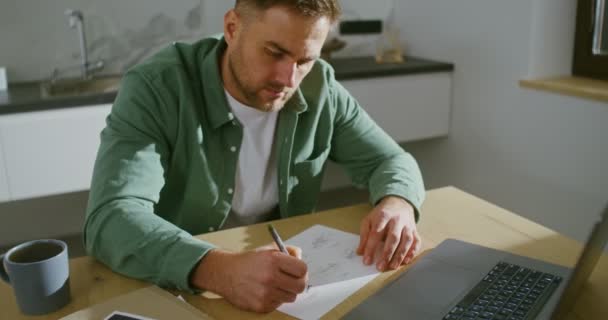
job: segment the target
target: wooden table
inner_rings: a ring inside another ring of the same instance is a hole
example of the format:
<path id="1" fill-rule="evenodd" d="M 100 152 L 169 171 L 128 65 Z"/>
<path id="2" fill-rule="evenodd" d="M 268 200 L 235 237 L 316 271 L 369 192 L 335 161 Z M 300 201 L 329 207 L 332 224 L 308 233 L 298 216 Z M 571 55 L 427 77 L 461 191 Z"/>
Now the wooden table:
<path id="1" fill-rule="evenodd" d="M 567 266 L 574 264 L 582 247 L 580 243 L 453 187 L 446 187 L 428 192 L 419 226 L 425 249 L 430 249 L 447 238 L 455 238 Z M 120 276 L 88 256 L 70 260 L 72 300 L 69 305 L 54 313 L 40 317 L 27 317 L 20 314 L 10 287 L 4 283 L 0 283 L 0 319 L 56 319 L 110 298 L 146 286 L 150 284 Z M 371 210 L 370 205 L 357 205 L 273 222 L 284 238 L 288 238 L 315 224 L 321 224 L 358 234 L 360 219 Z M 604 254 L 578 300 L 570 318 L 577 320 L 608 319 L 608 257 Z M 237 250 L 246 250 L 271 242 L 264 224 L 260 224 L 201 235 L 199 238 L 212 242 L 226 249 Z M 222 299 L 209 299 L 192 295 L 184 295 L 187 301 L 204 312 L 219 319 L 292 319 L 286 315 L 277 311 L 267 314 L 257 314 L 241 311 L 233 307 Z M 396 271 L 384 273 L 325 315 L 322 319 L 336 319 L 342 316 L 366 298 L 404 271 L 406 267 Z"/>

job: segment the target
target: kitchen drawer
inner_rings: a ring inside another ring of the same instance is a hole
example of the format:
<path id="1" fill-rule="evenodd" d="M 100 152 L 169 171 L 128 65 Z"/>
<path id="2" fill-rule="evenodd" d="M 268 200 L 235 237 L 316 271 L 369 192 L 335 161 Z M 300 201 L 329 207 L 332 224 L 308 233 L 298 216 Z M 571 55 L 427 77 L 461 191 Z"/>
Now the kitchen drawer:
<path id="1" fill-rule="evenodd" d="M 358 80 L 345 80 L 340 83 L 355 97 L 370 116 L 397 142 L 407 142 L 448 135 L 451 101 L 451 72 L 436 73 L 370 78 Z"/>
<path id="2" fill-rule="evenodd" d="M 105 124 L 105 119 L 111 108 L 110 104 L 46 111 L 15 114 L 0 116 L 0 144 L 4 153 L 4 165 L 6 176 L 8 182 L 9 200 L 16 200 L 86 190 L 90 187 L 93 166 L 99 144 L 99 135 Z"/>

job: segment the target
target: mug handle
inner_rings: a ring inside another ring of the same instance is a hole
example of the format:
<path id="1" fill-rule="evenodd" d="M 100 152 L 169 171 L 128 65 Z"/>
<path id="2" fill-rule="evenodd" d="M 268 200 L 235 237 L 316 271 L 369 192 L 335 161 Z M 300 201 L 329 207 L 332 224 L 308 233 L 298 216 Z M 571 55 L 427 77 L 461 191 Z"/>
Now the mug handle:
<path id="1" fill-rule="evenodd" d="M 5 254 L 0 254 L 0 278 L 6 282 L 6 283 L 10 284 L 10 280 L 7 273 L 5 269 L 4 262 L 3 264 Z"/>

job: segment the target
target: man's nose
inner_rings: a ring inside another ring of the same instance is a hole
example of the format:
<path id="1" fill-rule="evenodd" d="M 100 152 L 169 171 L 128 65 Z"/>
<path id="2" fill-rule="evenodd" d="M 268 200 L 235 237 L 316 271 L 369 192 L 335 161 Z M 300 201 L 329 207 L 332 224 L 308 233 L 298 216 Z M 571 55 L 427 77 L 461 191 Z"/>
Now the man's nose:
<path id="1" fill-rule="evenodd" d="M 295 85 L 296 81 L 297 67 L 297 63 L 290 61 L 285 61 L 280 64 L 276 73 L 276 81 L 282 85 L 286 87 L 293 88 Z"/>

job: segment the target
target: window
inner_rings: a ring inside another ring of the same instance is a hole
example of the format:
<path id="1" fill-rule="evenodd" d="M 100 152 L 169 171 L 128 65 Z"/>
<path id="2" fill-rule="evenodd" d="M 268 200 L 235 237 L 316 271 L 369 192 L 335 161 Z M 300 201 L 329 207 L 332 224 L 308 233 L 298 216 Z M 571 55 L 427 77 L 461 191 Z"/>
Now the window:
<path id="1" fill-rule="evenodd" d="M 578 0 L 573 65 L 572 75 L 608 80 L 608 0 Z"/>

